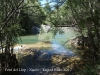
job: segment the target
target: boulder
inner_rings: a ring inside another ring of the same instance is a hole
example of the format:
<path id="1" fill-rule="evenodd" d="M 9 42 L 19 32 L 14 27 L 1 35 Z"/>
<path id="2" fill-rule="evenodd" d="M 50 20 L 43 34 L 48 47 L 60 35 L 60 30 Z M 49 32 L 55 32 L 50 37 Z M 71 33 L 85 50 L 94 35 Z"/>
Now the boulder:
<path id="1" fill-rule="evenodd" d="M 88 48 L 88 37 L 80 36 L 77 37 L 71 40 L 71 45 L 75 48 L 79 49 Z"/>

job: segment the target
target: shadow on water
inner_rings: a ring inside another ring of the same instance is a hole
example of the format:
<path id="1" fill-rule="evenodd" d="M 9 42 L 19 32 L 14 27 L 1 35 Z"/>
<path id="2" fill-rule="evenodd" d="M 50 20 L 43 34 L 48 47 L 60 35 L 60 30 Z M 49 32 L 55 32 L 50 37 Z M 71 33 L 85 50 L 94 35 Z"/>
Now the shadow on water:
<path id="1" fill-rule="evenodd" d="M 56 58 L 57 59 L 57 63 L 59 64 L 60 63 L 64 60 L 64 57 L 67 58 L 69 57 L 66 55 L 61 56 L 63 57 L 59 57 L 62 55 L 58 54 L 54 54 L 50 52 L 40 51 L 35 51 L 34 49 L 34 55 L 28 55 L 26 56 L 21 59 L 21 63 L 20 64 L 21 68 L 26 69 L 26 71 L 25 72 L 21 71 L 20 70 L 21 73 L 19 74 L 24 75 L 47 75 L 51 74 L 52 75 L 51 73 L 55 74 L 57 72 L 58 74 L 58 72 L 62 74 L 62 75 L 65 75 L 62 73 L 64 73 L 66 72 L 61 69 L 63 69 L 63 66 L 61 65 L 59 65 L 53 63 L 53 58 Z M 58 70 L 53 70 L 56 69 Z M 60 68 L 61 70 L 59 70 Z"/>
<path id="2" fill-rule="evenodd" d="M 57 35 L 52 41 L 52 50 L 45 50 L 31 49 L 27 49 L 26 52 L 28 52 L 29 50 L 30 54 L 24 56 L 18 61 L 20 61 L 19 64 L 22 69 L 26 69 L 26 70 L 25 72 L 21 71 L 20 70 L 20 75 L 74 75 L 72 69 L 68 68 L 66 69 L 65 67 L 69 65 L 67 60 L 66 59 L 76 56 L 76 54 L 70 50 L 66 48 L 62 45 L 60 44 L 62 43 L 57 41 L 60 39 L 62 39 L 61 41 L 64 40 L 63 41 L 67 38 L 63 39 L 64 37 L 66 36 L 65 34 L 62 38 L 62 34 L 61 36 Z M 63 62 L 65 63 L 62 63 Z"/>
<path id="3" fill-rule="evenodd" d="M 59 65 L 59 63 L 60 63 L 65 59 L 75 56 L 75 54 L 69 50 L 60 45 L 56 43 L 52 42 L 52 48 L 54 49 L 50 50 L 43 50 L 31 49 L 27 49 L 26 52 L 29 51 L 30 51 L 31 54 L 29 54 L 25 56 L 20 59 L 20 63 L 19 64 L 21 68 L 26 69 L 26 70 L 25 72 L 21 71 L 20 70 L 20 75 L 55 75 L 53 74 L 57 75 L 55 74 L 59 75 L 57 74 L 65 75 L 66 73 L 69 75 L 71 75 L 71 73 L 71 71 L 68 72 L 69 71 L 64 71 L 64 69 L 63 71 L 64 67 L 63 65 Z M 65 62 L 66 64 L 67 66 L 67 62 Z M 57 61 L 56 62 L 56 63 L 53 62 Z M 70 72 L 70 74 L 68 74 L 69 72 Z"/>

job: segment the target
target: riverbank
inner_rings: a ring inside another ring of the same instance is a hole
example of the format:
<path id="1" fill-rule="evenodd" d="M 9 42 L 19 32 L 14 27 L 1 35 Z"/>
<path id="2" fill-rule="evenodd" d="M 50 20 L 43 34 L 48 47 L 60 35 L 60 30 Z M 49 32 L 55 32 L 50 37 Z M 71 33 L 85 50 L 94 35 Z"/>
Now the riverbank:
<path id="1" fill-rule="evenodd" d="M 22 52 L 27 49 L 33 49 L 31 48 L 40 50 L 45 49 L 52 49 L 51 43 L 38 42 L 34 44 L 16 44 L 14 47 L 14 53 L 19 54 L 17 53 Z"/>
<path id="2" fill-rule="evenodd" d="M 64 52 L 61 50 L 60 52 L 56 52 L 60 50 L 58 49 L 63 49 L 58 47 L 60 45 L 56 45 L 52 47 L 58 46 L 57 47 L 58 50 L 48 49 L 49 48 L 47 47 L 52 48 L 51 44 L 47 43 L 49 44 L 40 42 L 39 43 L 33 44 L 28 44 L 28 45 L 26 44 L 22 45 L 23 48 L 19 50 L 18 54 L 17 52 L 17 57 L 19 64 L 19 65 L 21 68 L 30 69 L 30 68 L 33 69 L 40 69 L 38 70 L 42 69 L 42 71 L 35 71 L 31 70 L 27 72 L 21 72 L 21 75 L 30 75 L 28 74 L 32 75 L 35 74 L 33 75 L 39 74 L 43 75 L 47 74 L 45 75 L 54 74 L 59 74 L 63 75 L 65 74 L 70 75 L 74 74 L 74 71 L 72 70 L 79 70 L 78 67 L 80 66 L 75 66 L 79 64 L 79 63 L 81 64 L 83 63 L 80 63 L 81 59 L 81 58 L 73 54 L 74 53 L 70 54 L 66 49 L 66 52 Z M 45 72 L 44 70 L 45 67 Z M 52 69 L 53 71 L 50 70 Z M 54 70 L 55 69 L 57 70 Z"/>

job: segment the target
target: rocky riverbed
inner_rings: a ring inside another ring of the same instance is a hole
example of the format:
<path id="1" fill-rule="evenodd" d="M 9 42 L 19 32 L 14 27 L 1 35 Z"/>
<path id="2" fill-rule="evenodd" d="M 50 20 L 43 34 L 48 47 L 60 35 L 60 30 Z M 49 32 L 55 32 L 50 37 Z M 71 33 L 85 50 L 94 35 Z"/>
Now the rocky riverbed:
<path id="1" fill-rule="evenodd" d="M 23 75 L 34 75 L 32 74 L 37 75 L 51 75 L 55 74 L 60 75 L 74 75 L 74 70 L 78 70 L 78 68 L 77 64 L 80 64 L 78 63 L 83 64 L 81 63 L 80 62 L 81 59 L 78 56 L 73 53 L 72 52 L 63 50 L 59 51 L 59 50 L 57 52 L 56 47 L 58 50 L 58 48 L 61 49 L 63 48 L 59 48 L 58 45 L 54 45 L 53 47 L 55 47 L 55 48 L 49 47 L 51 46 L 44 43 L 44 45 L 48 45 L 45 47 L 44 48 L 43 43 L 41 47 L 37 47 L 33 45 L 22 45 L 17 52 L 15 49 L 15 53 L 17 53 L 17 58 L 19 62 L 19 66 L 23 69 L 26 69 L 25 73 L 24 71 L 21 71 L 20 74 Z M 48 50 L 46 49 L 49 48 Z M 54 49 L 56 50 L 53 50 Z"/>

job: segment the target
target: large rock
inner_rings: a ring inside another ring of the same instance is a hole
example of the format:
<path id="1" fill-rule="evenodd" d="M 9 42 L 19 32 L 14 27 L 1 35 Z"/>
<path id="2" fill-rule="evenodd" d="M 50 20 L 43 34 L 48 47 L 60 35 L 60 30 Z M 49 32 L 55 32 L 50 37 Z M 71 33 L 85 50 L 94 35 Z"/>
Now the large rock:
<path id="1" fill-rule="evenodd" d="M 80 36 L 77 37 L 71 40 L 71 45 L 76 48 L 78 49 L 87 48 L 88 48 L 88 37 Z"/>

